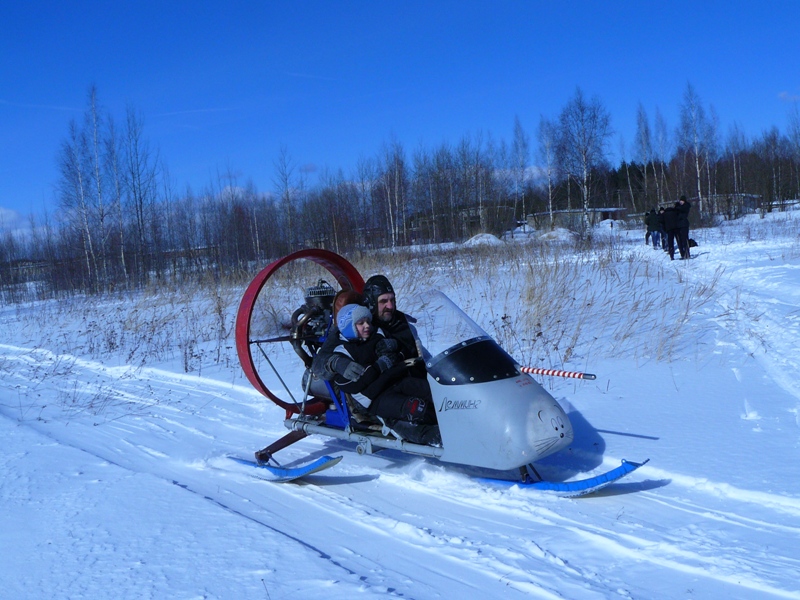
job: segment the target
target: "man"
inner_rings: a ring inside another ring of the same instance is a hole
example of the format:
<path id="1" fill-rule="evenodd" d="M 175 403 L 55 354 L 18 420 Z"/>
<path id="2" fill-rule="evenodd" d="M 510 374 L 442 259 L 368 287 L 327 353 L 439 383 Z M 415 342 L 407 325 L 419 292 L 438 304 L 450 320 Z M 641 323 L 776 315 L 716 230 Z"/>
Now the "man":
<path id="1" fill-rule="evenodd" d="M 651 209 L 649 213 L 646 214 L 645 220 L 647 228 L 646 242 L 647 244 L 647 236 L 651 236 L 654 249 L 658 249 L 660 245 L 660 228 L 659 217 L 656 213 L 655 209 Z"/>
<path id="2" fill-rule="evenodd" d="M 674 207 L 666 207 L 664 214 L 664 221 L 667 238 L 667 251 L 671 260 L 674 260 L 675 241 L 678 230 L 678 213 L 677 208 L 673 206 Z"/>
<path id="3" fill-rule="evenodd" d="M 363 293 L 368 307 L 372 311 L 375 323 L 384 333 L 387 337 L 398 342 L 398 350 L 404 359 L 419 358 L 420 352 L 416 331 L 412 324 L 415 320 L 397 309 L 395 292 L 389 280 L 384 275 L 376 275 L 369 278 L 365 283 Z"/>

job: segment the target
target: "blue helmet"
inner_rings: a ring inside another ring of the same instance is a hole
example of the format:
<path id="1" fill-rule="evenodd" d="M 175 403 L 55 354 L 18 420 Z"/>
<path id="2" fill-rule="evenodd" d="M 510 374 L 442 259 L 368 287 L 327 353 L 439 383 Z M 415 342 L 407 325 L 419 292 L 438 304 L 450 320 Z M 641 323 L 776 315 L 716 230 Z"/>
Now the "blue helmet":
<path id="1" fill-rule="evenodd" d="M 348 304 L 340 309 L 337 316 L 337 326 L 341 334 L 348 340 L 354 340 L 358 338 L 358 334 L 355 327 L 356 324 L 364 319 L 372 322 L 372 315 L 369 309 L 363 306 L 355 304 Z"/>

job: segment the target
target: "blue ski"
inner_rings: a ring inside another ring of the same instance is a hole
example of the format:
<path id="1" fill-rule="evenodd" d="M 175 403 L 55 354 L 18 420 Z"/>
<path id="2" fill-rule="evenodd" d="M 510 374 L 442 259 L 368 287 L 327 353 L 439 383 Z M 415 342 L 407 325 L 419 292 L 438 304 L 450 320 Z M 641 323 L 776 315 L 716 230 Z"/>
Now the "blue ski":
<path id="1" fill-rule="evenodd" d="M 230 459 L 240 464 L 266 470 L 271 474 L 268 476 L 256 476 L 262 479 L 274 482 L 289 482 L 324 470 L 334 466 L 342 460 L 342 456 L 336 457 L 324 456 L 310 463 L 296 467 L 291 468 L 283 467 L 278 467 L 266 464 L 258 463 L 256 461 L 237 457 L 229 456 Z"/>
<path id="2" fill-rule="evenodd" d="M 621 465 L 605 473 L 581 480 L 565 482 L 540 481 L 536 482 L 517 482 L 492 479 L 485 479 L 486 481 L 497 484 L 512 485 L 518 485 L 523 488 L 551 492 L 557 495 L 567 497 L 577 497 L 593 493 L 624 477 L 650 461 L 648 459 L 641 463 L 623 460 Z"/>
<path id="3" fill-rule="evenodd" d="M 554 492 L 558 495 L 569 497 L 574 497 L 586 495 L 597 491 L 622 478 L 647 463 L 649 459 L 639 463 L 623 460 L 620 466 L 605 473 L 581 480 L 566 482 L 553 482 L 543 481 L 525 484 L 522 486 L 534 489 Z"/>

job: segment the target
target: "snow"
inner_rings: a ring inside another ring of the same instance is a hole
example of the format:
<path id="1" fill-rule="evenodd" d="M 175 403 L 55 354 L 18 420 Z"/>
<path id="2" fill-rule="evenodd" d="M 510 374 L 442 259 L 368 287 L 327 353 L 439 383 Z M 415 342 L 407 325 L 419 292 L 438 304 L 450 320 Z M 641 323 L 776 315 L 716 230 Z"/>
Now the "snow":
<path id="1" fill-rule="evenodd" d="M 543 242 L 564 242 L 564 243 L 573 241 L 578 238 L 576 233 L 563 228 L 556 228 L 551 231 L 548 231 L 538 236 L 538 239 Z"/>
<path id="2" fill-rule="evenodd" d="M 472 247 L 484 245 L 493 246 L 502 245 L 503 241 L 491 234 L 483 233 L 474 236 L 464 243 L 464 247 Z"/>
<path id="3" fill-rule="evenodd" d="M 288 466 L 326 455 L 345 456 L 340 464 L 301 483 L 278 484 L 262 481 L 226 456 L 246 456 L 284 434 L 283 412 L 258 394 L 242 376 L 230 335 L 241 289 L 186 294 L 34 303 L 0 308 L 0 577 L 3 598 L 455 598 L 800 598 L 800 275 L 800 222 L 785 214 L 743 220 L 693 232 L 695 259 L 670 262 L 666 254 L 644 245 L 642 232 L 614 226 L 615 244 L 581 260 L 581 277 L 570 283 L 574 305 L 544 307 L 541 314 L 556 313 L 537 339 L 521 295 L 525 270 L 503 274 L 485 272 L 479 258 L 462 265 L 452 257 L 430 266 L 427 283 L 403 278 L 390 257 L 384 257 L 400 300 L 417 285 L 434 282 L 517 357 L 543 366 L 596 373 L 597 381 L 537 378 L 568 412 L 577 434 L 573 446 L 539 465 L 544 475 L 582 477 L 615 467 L 623 459 L 650 463 L 595 495 L 569 500 L 514 486 L 496 487 L 480 482 L 467 468 L 389 451 L 359 457 L 352 444 L 312 435 L 281 452 Z M 288 380 L 300 380 L 300 362 L 291 354 L 274 356 Z M 490 252 L 516 252 L 523 264 L 533 247 L 527 239 L 491 248 Z M 598 288 L 612 256 L 616 284 Z M 553 334 L 557 319 L 568 324 L 562 339 Z M 545 338 L 559 342 L 558 351 L 534 341 Z M 296 287 L 286 306 L 302 301 Z M 510 332 L 503 317 L 510 315 L 516 327 Z M 564 361 L 567 341 L 578 339 Z"/>

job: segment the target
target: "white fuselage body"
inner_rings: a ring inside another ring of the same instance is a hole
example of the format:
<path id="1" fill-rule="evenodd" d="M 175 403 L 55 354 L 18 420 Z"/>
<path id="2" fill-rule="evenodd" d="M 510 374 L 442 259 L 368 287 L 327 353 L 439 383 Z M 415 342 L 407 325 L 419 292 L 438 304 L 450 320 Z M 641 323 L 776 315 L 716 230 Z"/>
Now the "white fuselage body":
<path id="1" fill-rule="evenodd" d="M 443 452 L 440 459 L 449 462 L 501 470 L 513 469 L 536 461 L 568 446 L 574 439 L 573 429 L 568 417 L 558 402 L 529 375 L 521 374 L 516 377 L 487 382 L 461 385 L 443 385 L 429 377 L 434 404 L 442 438 Z"/>

